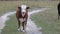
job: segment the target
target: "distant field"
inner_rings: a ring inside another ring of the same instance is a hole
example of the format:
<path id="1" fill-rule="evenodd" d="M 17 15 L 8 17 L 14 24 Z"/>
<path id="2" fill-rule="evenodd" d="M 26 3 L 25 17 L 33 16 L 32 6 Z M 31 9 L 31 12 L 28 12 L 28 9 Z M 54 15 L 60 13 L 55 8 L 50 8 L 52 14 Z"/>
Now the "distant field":
<path id="1" fill-rule="evenodd" d="M 0 1 L 0 16 L 4 13 L 5 13 L 12 10 L 16 10 L 17 6 L 17 2 L 15 1 L 16 2 L 12 1 Z"/>
<path id="2" fill-rule="evenodd" d="M 26 4 L 31 8 L 30 10 L 35 8 L 43 8 L 43 7 L 46 7 L 46 8 L 51 8 L 45 11 L 44 12 L 38 13 L 37 14 L 34 14 L 32 15 L 31 19 L 34 20 L 35 22 L 38 25 L 38 27 L 42 27 L 42 30 L 41 30 L 43 32 L 43 34 L 60 34 L 60 20 L 57 20 L 57 5 L 58 5 L 59 1 L 28 1 L 28 4 L 27 1 L 22 2 L 22 1 L 4 1 L 4 2 L 1 2 L 1 5 L 0 5 L 1 7 L 5 7 L 5 8 L 3 8 L 2 9 L 0 8 L 0 15 L 11 10 L 16 10 L 18 5 Z M 15 15 L 14 16 L 11 16 L 11 19 L 6 22 L 6 25 L 5 28 L 2 30 L 2 34 L 24 34 L 22 32 L 17 32 L 16 28 L 17 29 L 17 23 L 16 23 L 17 21 L 16 21 Z M 6 7 L 5 6 L 6 6 Z M 9 8 L 9 9 L 8 9 Z"/>

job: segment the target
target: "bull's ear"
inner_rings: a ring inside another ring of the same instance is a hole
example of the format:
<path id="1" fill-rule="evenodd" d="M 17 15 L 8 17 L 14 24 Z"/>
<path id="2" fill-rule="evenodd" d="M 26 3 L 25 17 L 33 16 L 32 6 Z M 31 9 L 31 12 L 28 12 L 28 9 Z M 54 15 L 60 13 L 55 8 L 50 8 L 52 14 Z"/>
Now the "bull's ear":
<path id="1" fill-rule="evenodd" d="M 30 7 L 27 7 L 28 10 Z"/>
<path id="2" fill-rule="evenodd" d="M 21 9 L 21 7 L 18 7 L 18 9 Z"/>

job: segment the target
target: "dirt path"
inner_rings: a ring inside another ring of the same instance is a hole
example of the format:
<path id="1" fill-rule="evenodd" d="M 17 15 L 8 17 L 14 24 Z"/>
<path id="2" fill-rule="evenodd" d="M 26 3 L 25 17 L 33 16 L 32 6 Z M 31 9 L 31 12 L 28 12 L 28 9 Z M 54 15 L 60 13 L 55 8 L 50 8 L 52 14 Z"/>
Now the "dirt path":
<path id="1" fill-rule="evenodd" d="M 5 27 L 5 22 L 9 19 L 8 15 L 9 16 L 15 13 L 15 10 L 14 12 L 10 12 L 5 14 L 0 17 L 0 32 L 1 34 L 1 30 Z"/>
<path id="2" fill-rule="evenodd" d="M 38 31 L 42 29 L 41 27 L 39 28 L 36 26 L 38 25 L 34 25 L 36 24 L 30 19 L 30 15 L 35 13 L 40 12 L 46 10 L 46 8 L 38 10 L 33 10 L 33 11 L 28 13 L 29 15 L 29 16 L 26 29 L 27 33 L 28 34 L 42 34 L 42 32 Z M 8 15 L 9 16 L 15 13 L 16 11 L 12 12 L 7 13 L 0 17 L 0 32 L 1 34 L 1 30 L 5 27 L 5 22 L 9 19 Z"/>
<path id="3" fill-rule="evenodd" d="M 34 11 L 27 13 L 29 14 L 28 23 L 27 21 L 27 26 L 26 31 L 27 29 L 27 34 L 41 34 L 43 33 L 39 30 L 43 29 L 40 27 L 38 28 L 36 24 L 34 23 L 35 22 L 30 19 L 31 14 L 37 13 L 43 11 L 47 10 L 46 9 L 46 8 L 42 9 L 38 10 L 40 9 L 37 10 L 32 10 Z"/>

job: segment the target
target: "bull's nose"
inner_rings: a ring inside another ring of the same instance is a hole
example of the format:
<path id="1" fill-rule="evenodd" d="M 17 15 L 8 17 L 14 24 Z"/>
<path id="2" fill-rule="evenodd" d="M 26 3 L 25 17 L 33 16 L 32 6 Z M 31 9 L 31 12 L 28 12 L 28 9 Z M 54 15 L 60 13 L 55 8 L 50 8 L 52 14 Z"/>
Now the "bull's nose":
<path id="1" fill-rule="evenodd" d="M 24 12 L 23 13 L 24 15 Z"/>

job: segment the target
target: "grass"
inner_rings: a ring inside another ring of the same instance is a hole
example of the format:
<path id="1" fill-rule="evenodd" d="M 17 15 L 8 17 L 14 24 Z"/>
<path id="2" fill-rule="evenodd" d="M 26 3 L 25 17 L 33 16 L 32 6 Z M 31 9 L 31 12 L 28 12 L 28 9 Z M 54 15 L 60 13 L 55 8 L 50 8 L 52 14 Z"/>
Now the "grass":
<path id="1" fill-rule="evenodd" d="M 18 32 L 17 29 L 18 29 L 17 26 L 18 25 L 17 21 L 15 17 L 15 15 L 11 15 L 13 16 L 9 16 L 12 18 L 6 22 L 6 25 L 4 29 L 3 29 L 1 34 L 24 34 L 22 32 Z M 12 19 L 12 20 L 11 21 L 11 19 Z"/>
<path id="2" fill-rule="evenodd" d="M 50 9 L 40 13 L 34 14 L 32 15 L 31 19 L 35 21 L 35 23 L 39 26 L 37 27 L 42 27 L 42 30 L 43 34 L 60 34 L 60 20 L 56 19 L 58 18 L 57 15 L 58 17 L 57 8 L 57 3 L 56 5 L 51 7 Z"/>
<path id="3" fill-rule="evenodd" d="M 16 10 L 17 6 L 17 2 L 15 1 L 16 2 L 12 1 L 0 1 L 0 16 L 5 13 L 12 10 Z"/>
<path id="4" fill-rule="evenodd" d="M 27 4 L 30 8 L 33 9 L 33 8 L 43 8 L 43 7 L 51 8 L 43 12 L 40 13 L 34 14 L 31 17 L 32 20 L 34 20 L 36 24 L 38 25 L 38 27 L 42 27 L 42 32 L 43 32 L 43 34 L 60 34 L 60 20 L 57 20 L 57 5 L 59 1 L 37 1 L 35 2 L 35 1 L 28 1 L 29 3 L 26 2 L 25 0 L 23 3 L 22 1 L 17 1 L 17 2 L 16 1 L 3 1 L 8 4 L 10 2 L 10 4 L 6 6 L 10 7 L 11 9 L 9 9 L 7 8 L 7 10 L 5 9 L 8 12 L 9 10 L 16 10 L 16 8 L 17 8 L 18 4 L 17 3 L 19 3 L 21 5 L 21 4 Z M 22 32 L 19 32 L 17 31 L 17 21 L 15 17 L 15 15 L 11 16 L 11 19 L 7 21 L 6 24 L 5 28 L 2 30 L 2 34 L 24 34 Z M 2 12 L 1 12 L 3 14 L 4 13 L 4 10 L 1 9 Z M 13 7 L 11 7 L 13 3 Z M 9 6 L 11 4 L 11 6 Z M 3 5 L 4 7 L 6 7 Z M 4 3 L 3 3 L 4 4 Z"/>
<path id="5" fill-rule="evenodd" d="M 23 5 L 21 4 L 25 4 L 28 5 L 31 9 L 36 8 L 49 7 L 51 8 L 52 7 L 56 6 L 56 3 L 58 3 L 58 1 L 0 1 L 0 16 L 3 14 L 12 10 L 16 10 L 18 6 Z"/>

